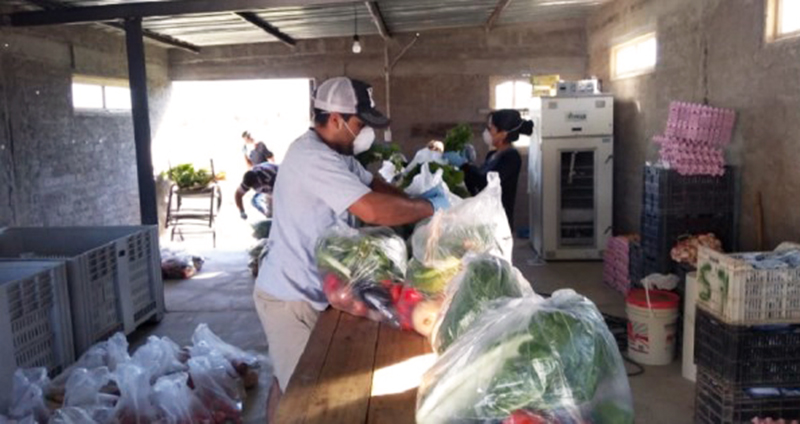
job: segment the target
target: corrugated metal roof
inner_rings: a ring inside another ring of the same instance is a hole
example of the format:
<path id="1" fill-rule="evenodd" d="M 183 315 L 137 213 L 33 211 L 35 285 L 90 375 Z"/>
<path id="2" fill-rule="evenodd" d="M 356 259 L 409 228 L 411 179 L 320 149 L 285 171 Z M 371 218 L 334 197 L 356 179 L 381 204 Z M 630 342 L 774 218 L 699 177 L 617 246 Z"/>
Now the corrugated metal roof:
<path id="1" fill-rule="evenodd" d="M 428 30 L 465 27 L 475 27 L 484 25 L 497 4 L 497 0 L 377 0 L 388 29 L 393 33 L 421 32 Z M 295 39 L 306 39 L 350 36 L 354 35 L 354 17 L 358 15 L 358 35 L 378 34 L 364 1 L 358 2 L 316 6 L 275 8 L 255 11 L 260 17 Z M 276 39 L 232 13 L 213 13 L 209 14 L 151 18 L 144 19 L 144 28 L 200 46 L 276 41 Z M 587 16 L 593 9 L 609 0 L 512 0 L 498 21 L 497 25 L 509 24 Z M 73 6 L 106 5 L 147 1 L 155 2 L 168 0 L 58 0 L 64 4 Z"/>

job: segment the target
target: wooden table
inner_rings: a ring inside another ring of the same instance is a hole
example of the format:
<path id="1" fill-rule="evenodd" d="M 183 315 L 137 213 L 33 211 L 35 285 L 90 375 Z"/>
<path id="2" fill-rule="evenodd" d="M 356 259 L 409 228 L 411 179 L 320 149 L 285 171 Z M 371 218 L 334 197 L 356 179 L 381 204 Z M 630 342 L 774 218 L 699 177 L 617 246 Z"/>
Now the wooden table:
<path id="1" fill-rule="evenodd" d="M 400 331 L 389 326 L 330 309 L 321 315 L 280 404 L 277 424 L 306 424 L 316 423 L 335 424 L 349 424 L 372 423 L 379 424 L 414 423 L 417 387 L 422 374 L 434 362 L 428 340 L 416 333 Z"/>

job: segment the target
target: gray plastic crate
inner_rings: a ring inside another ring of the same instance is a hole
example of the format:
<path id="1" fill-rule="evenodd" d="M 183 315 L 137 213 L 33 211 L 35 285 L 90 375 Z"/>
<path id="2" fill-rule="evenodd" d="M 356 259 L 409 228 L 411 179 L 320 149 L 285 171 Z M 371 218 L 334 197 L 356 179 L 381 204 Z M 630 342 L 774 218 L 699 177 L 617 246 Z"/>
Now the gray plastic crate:
<path id="1" fill-rule="evenodd" d="M 66 260 L 68 266 L 70 294 L 73 316 L 76 353 L 78 356 L 96 342 L 105 338 L 118 331 L 130 333 L 146 320 L 162 318 L 164 309 L 163 282 L 161 278 L 157 231 L 155 226 L 111 227 L 59 227 L 37 228 L 10 228 L 0 233 L 0 257 L 13 258 L 45 258 Z"/>
<path id="2" fill-rule="evenodd" d="M 55 376 L 72 364 L 76 358 L 73 343 L 73 331 L 67 282 L 67 272 L 64 262 L 44 261 L 2 261 L 0 265 L 0 354 L 0 387 L 8 388 L 0 390 L 0 411 L 4 411 L 9 407 L 13 375 L 17 368 L 45 367 L 51 376 Z"/>

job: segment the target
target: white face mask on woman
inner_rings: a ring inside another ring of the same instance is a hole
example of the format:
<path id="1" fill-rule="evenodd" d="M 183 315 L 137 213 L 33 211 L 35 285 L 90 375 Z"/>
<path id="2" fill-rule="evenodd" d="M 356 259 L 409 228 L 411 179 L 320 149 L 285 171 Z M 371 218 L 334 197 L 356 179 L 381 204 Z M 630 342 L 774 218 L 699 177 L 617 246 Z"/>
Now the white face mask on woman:
<path id="1" fill-rule="evenodd" d="M 488 128 L 483 131 L 482 136 L 483 140 L 489 148 L 493 148 L 493 138 Z"/>

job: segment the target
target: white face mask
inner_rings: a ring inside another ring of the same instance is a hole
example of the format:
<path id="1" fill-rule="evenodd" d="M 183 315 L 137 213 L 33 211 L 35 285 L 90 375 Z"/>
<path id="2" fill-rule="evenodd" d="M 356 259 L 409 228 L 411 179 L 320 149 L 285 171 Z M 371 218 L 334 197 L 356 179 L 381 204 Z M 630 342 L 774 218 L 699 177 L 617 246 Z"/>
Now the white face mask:
<path id="1" fill-rule="evenodd" d="M 353 145 L 353 154 L 357 155 L 366 151 L 370 149 L 375 139 L 375 133 L 373 128 L 369 127 L 364 127 L 360 132 L 355 138 Z"/>
<path id="2" fill-rule="evenodd" d="M 485 129 L 482 134 L 483 141 L 484 141 L 489 148 L 493 148 L 493 139 L 491 134 L 489 130 Z"/>

